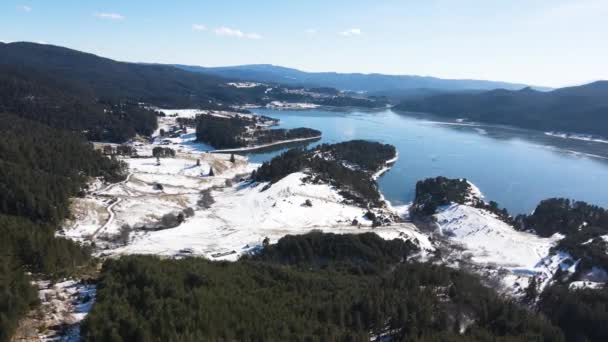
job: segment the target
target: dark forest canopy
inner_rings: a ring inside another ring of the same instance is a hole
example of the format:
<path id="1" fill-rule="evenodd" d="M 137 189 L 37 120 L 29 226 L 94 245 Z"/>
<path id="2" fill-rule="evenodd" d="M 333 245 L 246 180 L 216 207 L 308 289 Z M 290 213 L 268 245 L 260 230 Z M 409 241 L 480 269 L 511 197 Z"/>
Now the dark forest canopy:
<path id="1" fill-rule="evenodd" d="M 84 87 L 78 86 L 64 80 L 50 77 L 31 69 L 18 69 L 0 65 L 0 112 L 9 112 L 31 120 L 37 121 L 56 128 L 74 131 L 92 140 L 122 142 L 137 134 L 150 135 L 157 127 L 156 112 L 144 108 L 134 102 L 116 102 L 98 99 L 98 95 Z"/>
<path id="2" fill-rule="evenodd" d="M 514 91 L 501 89 L 472 94 L 461 93 L 457 94 L 445 94 L 430 96 L 425 98 L 405 101 L 394 108 L 398 110 L 429 113 L 449 118 L 465 118 L 472 121 L 511 125 L 531 129 L 592 134 L 604 137 L 608 136 L 608 81 L 599 81 L 582 86 L 563 88 L 548 92 L 542 92 L 527 88 L 518 91 Z"/>
<path id="3" fill-rule="evenodd" d="M 0 117 L 0 300 L 0 341 L 6 341 L 15 327 L 18 319 L 37 303 L 37 295 L 24 271 L 28 271 L 48 277 L 56 277 L 69 274 L 89 260 L 89 250 L 71 241 L 55 237 L 59 222 L 69 215 L 69 198 L 75 196 L 86 187 L 89 177 L 101 177 L 108 181 L 116 181 L 125 177 L 125 164 L 103 156 L 81 137 L 70 132 L 57 129 L 13 115 L 2 113 Z"/>
<path id="4" fill-rule="evenodd" d="M 198 115 L 195 120 L 197 140 L 207 143 L 218 149 L 244 147 L 268 144 L 276 142 L 307 138 L 320 137 L 322 132 L 308 128 L 278 129 L 256 128 L 256 121 L 264 119 L 256 116 L 252 118 L 235 116 L 228 118 L 211 115 Z"/>
<path id="5" fill-rule="evenodd" d="M 411 211 L 417 215 L 433 215 L 439 206 L 447 205 L 451 203 L 465 204 L 466 201 L 470 196 L 472 188 L 466 179 L 450 179 L 443 177 L 437 177 L 423 180 L 416 182 L 415 197 Z"/>
<path id="6" fill-rule="evenodd" d="M 360 236 L 314 233 L 302 236 L 292 236 L 281 239 L 276 246 L 268 245 L 260 256 L 231 263 L 192 258 L 173 260 L 142 256 L 125 257 L 105 262 L 98 288 L 97 304 L 82 326 L 84 341 L 137 341 L 220 340 L 291 341 L 308 340 L 331 341 L 337 340 L 368 341 L 373 336 L 386 332 L 398 341 L 490 341 L 516 341 L 525 340 L 564 341 L 561 332 L 541 317 L 500 298 L 491 290 L 482 285 L 477 277 L 441 266 L 405 261 L 411 246 L 400 240 L 386 241 L 370 233 Z M 362 258 L 369 266 L 366 272 L 357 272 Z"/>
<path id="7" fill-rule="evenodd" d="M 393 145 L 363 140 L 351 140 L 349 141 L 333 144 L 324 144 L 320 145 L 315 149 L 330 159 L 339 161 L 369 172 L 374 172 L 378 171 L 385 166 L 386 162 L 397 157 L 397 153 L 396 149 Z"/>
<path id="8" fill-rule="evenodd" d="M 535 209 L 532 214 L 522 217 L 522 222 L 521 229 L 526 230 L 532 230 L 537 234 L 544 237 L 548 237 L 556 233 L 567 235 L 573 234 L 586 227 L 603 227 L 608 229 L 608 212 L 606 209 L 580 201 L 575 201 L 563 198 L 551 198 L 540 202 Z"/>
<path id="9" fill-rule="evenodd" d="M 30 43 L 0 43 L 0 111 L 8 112 L 55 127 L 83 133 L 91 140 L 122 142 L 137 134 L 149 135 L 157 128 L 156 113 L 141 106 L 140 102 L 162 107 L 181 107 L 226 108 L 225 104 L 254 103 L 263 95 L 263 89 L 243 89 L 227 86 L 222 78 L 188 72 L 169 66 L 136 64 L 119 62 L 89 54 L 56 46 Z"/>
<path id="10" fill-rule="evenodd" d="M 116 181 L 124 178 L 126 165 L 120 162 L 104 157 L 82 138 L 72 133 L 56 129 L 9 114 L 0 114 L 0 213 L 27 217 L 34 220 L 56 223 L 68 215 L 68 198 L 75 195 L 83 188 L 90 177 L 102 177 L 108 181 Z"/>
<path id="11" fill-rule="evenodd" d="M 553 323 L 561 328 L 565 336 L 567 341 L 605 341 L 608 334 L 608 295 L 608 286 L 598 290 L 586 289 L 570 290 L 567 285 L 558 284 L 550 287 L 541 294 L 538 306 L 540 312 L 548 317 Z"/>

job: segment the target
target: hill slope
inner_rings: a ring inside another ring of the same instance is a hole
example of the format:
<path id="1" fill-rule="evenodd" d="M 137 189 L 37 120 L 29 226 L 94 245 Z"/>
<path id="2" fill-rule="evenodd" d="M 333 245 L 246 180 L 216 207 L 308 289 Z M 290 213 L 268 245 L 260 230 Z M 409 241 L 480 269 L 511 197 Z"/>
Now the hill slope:
<path id="1" fill-rule="evenodd" d="M 608 81 L 599 81 L 585 85 L 558 89 L 550 92 L 541 92 L 528 88 L 517 91 L 513 91 L 501 89 L 475 94 L 447 94 L 437 95 L 422 99 L 404 101 L 395 108 L 400 110 L 431 113 L 450 118 L 466 118 L 470 120 L 491 123 L 512 125 L 527 128 L 543 130 L 551 130 L 608 136 Z"/>

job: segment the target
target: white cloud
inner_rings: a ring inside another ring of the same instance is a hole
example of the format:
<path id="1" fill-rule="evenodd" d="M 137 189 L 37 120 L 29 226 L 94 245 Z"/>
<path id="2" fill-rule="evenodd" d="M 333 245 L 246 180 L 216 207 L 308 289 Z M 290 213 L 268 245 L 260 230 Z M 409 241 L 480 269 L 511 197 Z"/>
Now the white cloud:
<path id="1" fill-rule="evenodd" d="M 122 20 L 126 19 L 126 17 L 120 14 L 116 13 L 96 13 L 95 15 L 97 18 L 110 20 L 114 20 L 119 21 L 117 20 Z"/>
<path id="2" fill-rule="evenodd" d="M 241 31 L 241 30 L 229 28 L 227 27 L 219 27 L 214 30 L 215 34 L 219 36 L 224 36 L 240 38 L 255 39 L 262 39 L 262 36 L 256 33 L 246 33 Z"/>
<path id="3" fill-rule="evenodd" d="M 205 25 L 201 24 L 193 24 L 192 26 L 192 30 L 197 31 L 206 31 L 207 29 L 207 27 Z"/>
<path id="4" fill-rule="evenodd" d="M 30 12 L 32 9 L 32 7 L 24 5 L 20 6 L 17 6 L 17 10 L 25 12 Z"/>
<path id="5" fill-rule="evenodd" d="M 317 29 L 311 28 L 308 29 L 307 30 L 306 28 L 305 33 L 312 35 L 317 33 L 318 32 Z"/>
<path id="6" fill-rule="evenodd" d="M 357 28 L 353 28 L 346 30 L 339 33 L 340 35 L 345 36 L 357 36 L 362 34 L 362 33 L 361 29 Z"/>

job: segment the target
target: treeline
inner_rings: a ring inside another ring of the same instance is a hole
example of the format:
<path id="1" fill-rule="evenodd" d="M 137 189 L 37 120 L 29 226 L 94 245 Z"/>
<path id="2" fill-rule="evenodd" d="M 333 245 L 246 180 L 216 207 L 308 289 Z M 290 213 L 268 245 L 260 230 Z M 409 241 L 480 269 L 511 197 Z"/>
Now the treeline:
<path id="1" fill-rule="evenodd" d="M 0 237 L 0 334 L 0 341 L 8 340 L 20 317 L 37 302 L 37 294 L 25 272 L 30 272 L 48 277 L 56 277 L 68 274 L 89 260 L 89 251 L 71 241 L 55 237 L 58 224 L 69 215 L 69 198 L 77 195 L 85 188 L 89 177 L 102 177 L 109 182 L 125 178 L 125 164 L 105 157 L 93 149 L 82 137 L 10 114 L 0 114 Z"/>
<path id="2" fill-rule="evenodd" d="M 269 182 L 274 183 L 294 172 L 311 171 L 311 177 L 307 180 L 314 182 L 322 181 L 334 185 L 347 200 L 362 206 L 372 205 L 377 206 L 381 204 L 381 197 L 377 187 L 377 183 L 371 178 L 371 173 L 379 168 L 380 163 L 384 164 L 386 160 L 382 161 L 372 154 L 377 151 L 380 156 L 389 157 L 395 157 L 390 153 L 391 148 L 379 143 L 359 140 L 332 145 L 322 145 L 311 150 L 293 149 L 287 151 L 268 162 L 264 162 L 259 168 L 252 173 L 252 180 L 260 182 Z M 356 154 L 357 150 L 371 154 L 366 156 Z M 345 165 L 358 165 L 357 170 Z M 369 171 L 367 167 L 373 167 Z"/>
<path id="3" fill-rule="evenodd" d="M 105 262 L 98 287 L 97 302 L 82 326 L 82 336 L 85 341 L 198 341 L 203 340 L 278 341 L 367 341 L 382 334 L 397 341 L 519 341 L 523 340 L 564 341 L 561 332 L 544 319 L 499 297 L 491 290 L 482 285 L 477 277 L 442 266 L 405 261 L 411 246 L 400 240 L 386 241 L 370 234 L 360 237 L 314 234 L 300 237 L 287 237 L 279 241 L 279 246 L 267 246 L 260 256 L 231 263 L 192 258 L 173 260 L 147 256 L 131 256 Z M 362 260 L 371 266 L 364 272 L 353 272 Z"/>

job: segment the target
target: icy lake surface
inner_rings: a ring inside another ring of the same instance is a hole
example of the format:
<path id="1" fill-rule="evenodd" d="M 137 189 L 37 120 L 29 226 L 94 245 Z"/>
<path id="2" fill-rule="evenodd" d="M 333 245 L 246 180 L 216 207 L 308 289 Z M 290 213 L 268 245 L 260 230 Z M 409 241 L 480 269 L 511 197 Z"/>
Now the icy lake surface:
<path id="1" fill-rule="evenodd" d="M 448 122 L 429 116 L 399 114 L 389 110 L 377 112 L 339 112 L 314 109 L 303 111 L 255 109 L 256 113 L 278 118 L 282 128 L 309 127 L 323 131 L 323 139 L 307 146 L 323 143 L 332 143 L 354 139 L 374 140 L 395 145 L 399 152 L 399 159 L 391 170 L 379 179 L 380 188 L 386 198 L 396 205 L 410 202 L 414 196 L 414 188 L 417 180 L 440 175 L 456 178 L 466 178 L 478 186 L 487 198 L 496 201 L 512 213 L 530 212 L 540 200 L 551 197 L 567 197 L 608 207 L 608 144 L 555 137 L 540 132 L 456 121 Z M 268 152 L 249 154 L 250 161 L 263 162 L 284 151 L 285 148 Z"/>

